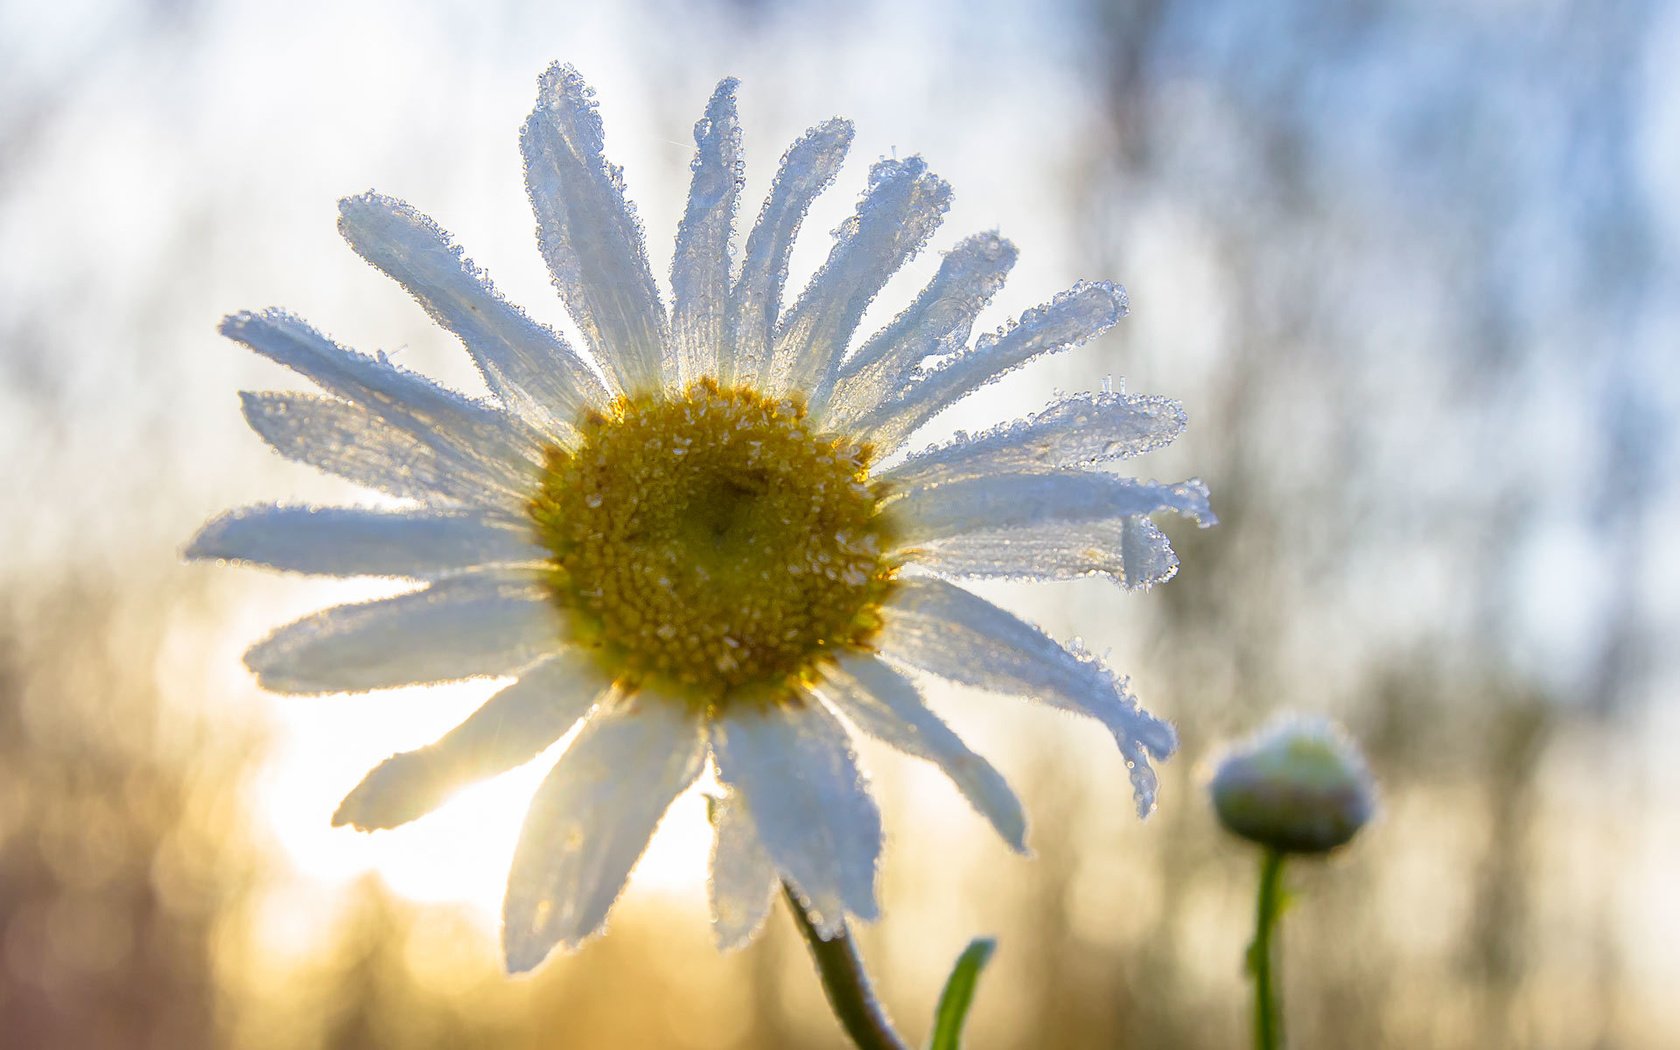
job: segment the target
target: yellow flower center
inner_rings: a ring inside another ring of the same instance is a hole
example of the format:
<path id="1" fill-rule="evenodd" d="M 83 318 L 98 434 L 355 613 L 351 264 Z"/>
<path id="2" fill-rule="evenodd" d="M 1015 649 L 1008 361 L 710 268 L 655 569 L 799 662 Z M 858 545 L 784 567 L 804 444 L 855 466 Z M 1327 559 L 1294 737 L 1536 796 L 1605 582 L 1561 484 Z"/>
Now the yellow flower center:
<path id="1" fill-rule="evenodd" d="M 553 556 L 552 586 L 556 599 L 569 613 L 579 640 L 597 646 L 612 675 L 629 688 L 653 681 L 705 703 L 748 694 L 777 697 L 840 648 L 865 646 L 880 625 L 879 612 L 897 568 L 883 553 L 890 547 L 888 522 L 878 512 L 881 492 L 869 482 L 870 446 L 810 431 L 802 404 L 703 380 L 681 394 L 620 398 L 610 411 L 585 418 L 579 448 L 550 450 L 539 493 L 529 508 L 543 543 Z"/>

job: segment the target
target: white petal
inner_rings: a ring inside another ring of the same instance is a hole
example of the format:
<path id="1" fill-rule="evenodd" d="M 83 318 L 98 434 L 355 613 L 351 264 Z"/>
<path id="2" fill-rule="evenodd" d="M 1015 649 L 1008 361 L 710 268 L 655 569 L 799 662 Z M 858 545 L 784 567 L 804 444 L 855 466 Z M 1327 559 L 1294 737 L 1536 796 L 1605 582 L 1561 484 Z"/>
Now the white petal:
<path id="1" fill-rule="evenodd" d="M 1140 455 L 1167 445 L 1183 431 L 1187 420 L 1180 404 L 1166 398 L 1108 393 L 1077 394 L 1057 401 L 1038 414 L 916 454 L 883 475 L 881 479 L 905 488 L 947 483 L 989 474 L 1049 472 L 1069 468 L 1079 468 Z"/>
<path id="2" fill-rule="evenodd" d="M 1166 535 L 1147 518 L 1124 519 L 1121 541 L 1121 550 L 1123 565 L 1122 583 L 1128 589 L 1147 589 L 1176 576 L 1180 562 Z"/>
<path id="3" fill-rule="evenodd" d="M 514 673 L 564 643 L 567 630 L 546 588 L 529 572 L 491 570 L 445 578 L 426 588 L 379 601 L 334 607 L 285 626 L 247 652 L 245 661 L 264 688 L 277 692 L 301 694 L 358 691 Z"/>
<path id="4" fill-rule="evenodd" d="M 768 367 L 793 241 L 811 202 L 833 181 L 853 138 L 852 124 L 835 118 L 811 129 L 786 152 L 766 203 L 747 241 L 742 269 L 731 298 L 729 330 L 733 336 L 726 343 L 720 365 L 720 380 L 727 384 L 756 382 Z"/>
<path id="5" fill-rule="evenodd" d="M 1119 286 L 1105 282 L 1082 282 L 1049 302 L 1026 312 L 1019 321 L 977 341 L 973 348 L 958 354 L 911 384 L 900 396 L 871 412 L 857 426 L 867 432 L 881 455 L 891 454 L 911 432 L 948 406 L 1038 356 L 1075 347 L 1103 333 L 1127 313 L 1126 295 Z"/>
<path id="6" fill-rule="evenodd" d="M 337 576 L 397 576 L 423 578 L 480 567 L 536 562 L 546 557 L 543 549 L 533 543 L 529 530 L 510 518 L 477 510 L 390 511 L 351 507 L 268 506 L 244 508 L 225 514 L 204 527 L 184 552 L 189 559 L 222 559 L 290 571 Z"/>
<path id="7" fill-rule="evenodd" d="M 587 409 L 605 407 L 613 396 L 558 333 L 534 321 L 497 292 L 487 277 L 436 223 L 404 202 L 372 193 L 341 200 L 339 230 L 359 255 L 404 286 L 438 324 L 460 337 L 493 393 L 527 420 L 539 421 L 546 433 L 564 440 L 576 433 L 573 424 Z"/>
<path id="8" fill-rule="evenodd" d="M 483 473 L 479 460 L 427 442 L 386 422 L 362 406 L 327 396 L 294 392 L 241 392 L 244 414 L 251 427 L 283 456 L 384 493 L 431 503 L 517 503 L 527 495 L 508 491 Z"/>
<path id="9" fill-rule="evenodd" d="M 929 359 L 947 356 L 965 348 L 977 316 L 1002 285 L 1018 254 L 1014 246 L 995 233 L 984 233 L 967 238 L 946 255 L 937 274 L 907 309 L 844 362 L 826 413 L 831 426 L 846 427 L 904 389 L 919 367 Z"/>
<path id="10" fill-rule="evenodd" d="M 825 405 L 844 352 L 866 308 L 889 278 L 922 247 L 941 222 L 951 199 L 950 185 L 928 172 L 922 158 L 913 156 L 904 160 L 888 159 L 877 162 L 871 169 L 869 187 L 856 212 L 835 231 L 836 242 L 828 257 L 782 325 L 771 360 L 768 388 L 779 393 L 806 391 L 814 412 Z"/>
<path id="11" fill-rule="evenodd" d="M 687 209 L 678 231 L 672 266 L 673 299 L 671 332 L 672 354 L 666 373 L 667 385 L 677 388 L 718 372 L 719 354 L 727 336 L 726 321 L 732 261 L 731 244 L 741 176 L 741 135 L 734 96 L 739 83 L 732 78 L 720 82 L 702 119 L 695 126 L 696 155 L 691 165 L 692 181 Z"/>
<path id="12" fill-rule="evenodd" d="M 714 801 L 713 818 L 715 830 L 708 890 L 715 938 L 720 950 L 733 950 L 750 942 L 767 918 L 779 880 L 774 865 L 759 838 L 755 822 L 739 794 L 730 793 Z"/>
<path id="13" fill-rule="evenodd" d="M 881 847 L 881 817 L 863 782 L 844 728 L 818 703 L 807 698 L 784 704 L 741 703 L 732 705 L 713 724 L 713 746 L 720 779 L 743 795 L 756 823 L 760 840 L 782 875 L 811 903 L 813 923 L 826 939 L 839 934 L 848 913 L 870 920 L 878 914 L 874 891 L 875 871 Z"/>
<path id="14" fill-rule="evenodd" d="M 504 908 L 503 942 L 509 972 L 526 972 L 536 967 L 556 947 L 571 950 L 604 926 L 607 914 L 671 802 L 695 780 L 704 766 L 705 748 L 700 718 L 684 701 L 645 695 L 603 707 L 589 720 L 535 795 L 511 868 Z"/>
<path id="15" fill-rule="evenodd" d="M 1090 656 L 1067 650 L 1034 626 L 950 583 L 926 578 L 901 579 L 886 610 L 889 619 L 878 640 L 882 652 L 890 658 L 956 682 L 1000 692 L 1024 694 L 1059 709 L 1095 718 L 1110 730 L 1127 761 L 1140 814 L 1146 814 L 1153 806 L 1156 780 L 1148 758 L 1165 759 L 1176 749 L 1176 736 L 1171 726 L 1142 710 L 1126 688 L 1126 683 Z"/>
<path id="16" fill-rule="evenodd" d="M 1188 516 L 1205 526 L 1213 524 L 1206 486 L 1197 479 L 1171 485 L 1095 473 L 981 475 L 946 485 L 913 490 L 890 507 L 898 527 L 897 539 L 907 547 L 973 532 L 1075 524 L 1146 515 L 1168 509 Z"/>
<path id="17" fill-rule="evenodd" d="M 646 255 L 641 225 L 625 195 L 621 171 L 604 159 L 602 126 L 592 92 L 572 66 L 552 65 L 540 78 L 537 104 L 524 128 L 522 139 L 527 189 L 537 218 L 540 249 L 568 310 L 599 362 L 618 378 L 626 394 L 658 391 L 665 343 L 664 314 Z"/>
<path id="18" fill-rule="evenodd" d="M 816 688 L 820 695 L 863 731 L 912 756 L 932 762 L 945 772 L 979 813 L 984 816 L 1014 849 L 1025 852 L 1025 819 L 1020 803 L 1000 773 L 986 760 L 968 748 L 960 738 L 923 703 L 915 684 L 873 656 L 847 655 L 831 668 Z"/>
<path id="19" fill-rule="evenodd" d="M 1098 574 L 1107 575 L 1128 589 L 1145 589 L 1174 577 L 1180 564 L 1166 536 L 1145 517 L 1129 517 L 1077 523 L 1049 523 L 1029 528 L 971 532 L 926 544 L 916 550 L 914 563 L 946 576 L 1038 580 L 1064 580 Z"/>
<path id="20" fill-rule="evenodd" d="M 328 391 L 366 408 L 385 422 L 452 458 L 470 461 L 477 472 L 507 491 L 528 491 L 539 462 L 543 440 L 518 421 L 499 410 L 447 390 L 423 376 L 396 367 L 385 360 L 356 353 L 335 344 L 295 316 L 270 309 L 259 314 L 238 313 L 223 320 L 221 333 L 300 373 Z"/>
<path id="21" fill-rule="evenodd" d="M 567 733 L 611 685 L 592 652 L 572 648 L 523 670 L 518 681 L 497 693 L 451 732 L 427 747 L 395 755 L 371 771 L 346 797 L 333 817 L 334 826 L 348 824 L 362 830 L 398 827 L 437 808 L 457 789 L 524 764 Z"/>

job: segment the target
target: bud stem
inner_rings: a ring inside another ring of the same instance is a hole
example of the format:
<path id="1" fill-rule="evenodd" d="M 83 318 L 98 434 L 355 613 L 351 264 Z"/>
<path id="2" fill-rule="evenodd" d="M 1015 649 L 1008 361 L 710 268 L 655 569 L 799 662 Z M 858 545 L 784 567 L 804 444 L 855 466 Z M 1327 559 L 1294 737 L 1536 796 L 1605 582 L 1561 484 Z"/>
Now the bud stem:
<path id="1" fill-rule="evenodd" d="M 823 940 L 796 894 L 784 882 L 782 894 L 817 967 L 817 976 L 822 979 L 823 992 L 843 1028 L 860 1050 L 910 1050 L 910 1046 L 895 1032 L 863 968 L 863 958 L 844 929 L 831 940 Z"/>
<path id="2" fill-rule="evenodd" d="M 1286 854 L 1274 848 L 1266 848 L 1263 855 L 1256 912 L 1256 931 L 1249 949 L 1249 966 L 1255 981 L 1254 1043 L 1256 1050 L 1278 1050 L 1282 1045 L 1282 1022 L 1280 1000 L 1273 965 L 1273 938 L 1282 905 L 1282 874 Z"/>

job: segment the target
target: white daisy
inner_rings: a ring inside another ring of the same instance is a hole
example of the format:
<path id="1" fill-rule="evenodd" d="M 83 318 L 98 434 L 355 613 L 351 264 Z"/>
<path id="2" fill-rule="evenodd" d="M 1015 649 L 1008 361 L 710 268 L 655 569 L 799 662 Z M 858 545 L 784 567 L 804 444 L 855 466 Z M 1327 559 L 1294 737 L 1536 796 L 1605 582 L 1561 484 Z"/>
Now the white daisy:
<path id="1" fill-rule="evenodd" d="M 262 686 L 282 694 L 362 691 L 491 675 L 514 680 L 435 745 L 389 758 L 347 796 L 334 819 L 364 829 L 393 827 L 423 815 L 464 783 L 517 767 L 583 723 L 532 802 L 510 875 L 503 916 L 507 966 L 521 972 L 597 933 L 664 812 L 711 765 L 722 788 L 710 885 L 718 941 L 744 943 L 760 925 L 779 879 L 796 889 L 824 937 L 875 914 L 881 819 L 857 767 L 846 724 L 939 766 L 1012 848 L 1024 849 L 1025 817 L 1005 780 L 926 707 L 907 669 L 1043 702 L 1096 720 L 1114 736 L 1129 768 L 1140 813 L 1153 806 L 1152 759 L 1170 755 L 1176 738 L 1099 662 L 948 581 L 950 577 L 1064 578 L 1100 573 L 1137 588 L 1171 577 L 1177 558 L 1147 515 L 1168 509 L 1211 524 L 1204 486 L 1131 481 L 1099 468 L 1169 443 L 1185 425 L 1177 403 L 1109 392 L 1065 396 L 1032 417 L 903 457 L 905 440 L 934 415 L 1015 367 L 1098 336 L 1125 314 L 1125 293 L 1110 283 L 1083 283 L 971 345 L 971 328 L 1016 258 L 1013 245 L 989 232 L 958 243 L 914 303 L 848 354 L 864 308 L 939 225 L 951 192 L 918 158 L 881 160 L 821 269 L 790 309 L 781 308 L 790 248 L 806 209 L 840 169 L 853 129 L 838 119 L 816 126 L 790 148 L 739 259 L 733 246 L 741 149 L 733 80 L 722 82 L 697 125 L 692 192 L 678 231 L 666 310 L 618 170 L 607 161 L 592 93 L 573 69 L 556 65 L 545 73 L 521 142 L 542 252 L 587 353 L 508 303 L 437 225 L 404 203 L 371 193 L 342 202 L 340 230 L 358 253 L 399 282 L 468 349 L 490 389 L 488 399 L 467 398 L 386 361 L 342 348 L 294 316 L 275 310 L 228 317 L 223 333 L 315 382 L 326 394 L 243 393 L 250 425 L 281 454 L 410 502 L 400 509 L 257 506 L 210 522 L 187 554 L 320 575 L 413 577 L 422 587 L 389 599 L 332 608 L 282 628 L 245 656 Z"/>

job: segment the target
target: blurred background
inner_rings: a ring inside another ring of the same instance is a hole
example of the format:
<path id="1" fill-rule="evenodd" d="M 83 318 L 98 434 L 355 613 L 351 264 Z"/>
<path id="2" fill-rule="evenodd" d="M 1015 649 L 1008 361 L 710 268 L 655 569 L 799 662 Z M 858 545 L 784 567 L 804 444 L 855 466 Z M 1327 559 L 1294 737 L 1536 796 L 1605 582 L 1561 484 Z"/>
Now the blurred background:
<path id="1" fill-rule="evenodd" d="M 1108 656 L 1182 733 L 1155 816 L 1135 820 L 1122 761 L 1092 728 L 1002 697 L 945 688 L 932 700 L 1016 785 L 1032 818 L 1032 860 L 1010 855 L 935 773 L 866 748 L 888 815 L 883 920 L 861 938 L 892 1013 L 919 1039 L 950 960 L 975 933 L 1001 938 L 970 1027 L 972 1047 L 1232 1047 L 1247 1039 L 1243 969 L 1257 857 L 1217 833 L 1202 791 L 1208 756 L 1282 707 L 1331 713 L 1366 743 L 1385 795 L 1383 817 L 1342 857 L 1296 868 L 1283 945 L 1291 1032 L 1299 1047 L 1662 1047 L 1680 1031 L 1679 763 L 1680 511 L 1680 7 L 1658 2 L 1190 2 L 937 0 L 442 4 L 0 0 L 0 1042 L 9 1048 L 841 1047 L 786 915 L 744 952 L 716 954 L 704 920 L 704 809 L 691 797 L 673 810 L 603 939 L 519 982 L 499 975 L 494 918 L 522 807 L 544 763 L 465 793 L 426 821 L 369 837 L 328 826 L 337 799 L 383 756 L 431 740 L 491 692 L 489 684 L 348 698 L 274 698 L 258 691 L 238 660 L 245 646 L 291 616 L 392 585 L 326 583 L 178 562 L 179 547 L 214 512 L 259 500 L 357 501 L 365 495 L 277 458 L 243 427 L 234 391 L 299 385 L 213 333 L 225 312 L 284 304 L 350 344 L 478 390 L 464 353 L 336 237 L 335 200 L 374 186 L 429 211 L 536 317 L 565 327 L 533 241 L 515 138 L 546 62 L 573 61 L 592 82 L 662 275 L 684 198 L 693 124 L 717 78 L 739 75 L 748 157 L 745 214 L 754 214 L 782 148 L 806 127 L 838 112 L 859 124 L 851 161 L 807 224 L 794 275 L 815 269 L 877 156 L 921 152 L 958 194 L 936 250 L 977 229 L 1000 227 L 1022 255 L 985 328 L 1088 276 L 1125 282 L 1134 314 L 1093 348 L 1020 372 L 928 430 L 935 437 L 1112 381 L 1184 401 L 1192 427 L 1177 445 L 1133 466 L 1146 477 L 1207 479 L 1223 523 L 1208 532 L 1165 521 L 1185 564 L 1177 579 L 1145 595 L 1094 582 L 980 589 Z M 934 249 L 890 285 L 868 319 L 887 320 L 938 266 Z"/>

